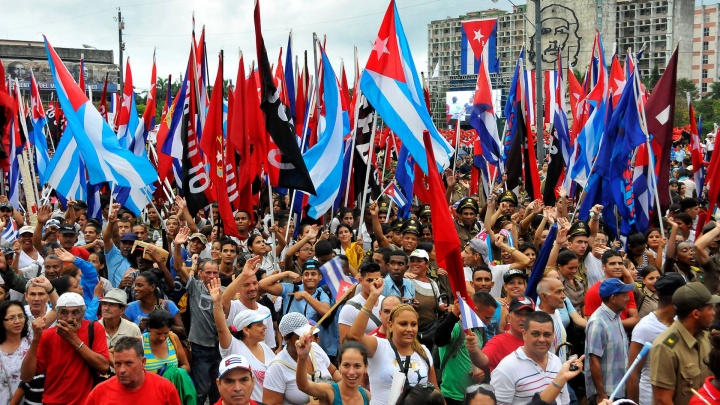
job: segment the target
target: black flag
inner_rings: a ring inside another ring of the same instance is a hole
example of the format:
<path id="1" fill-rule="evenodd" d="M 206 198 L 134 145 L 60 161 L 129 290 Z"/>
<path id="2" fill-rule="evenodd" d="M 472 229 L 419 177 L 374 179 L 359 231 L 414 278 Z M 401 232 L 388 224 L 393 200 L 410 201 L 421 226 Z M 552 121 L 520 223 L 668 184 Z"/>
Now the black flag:
<path id="1" fill-rule="evenodd" d="M 288 107 L 282 104 L 278 90 L 275 86 L 261 31 L 259 1 L 255 0 L 254 16 L 258 65 L 260 75 L 262 93 L 261 102 L 261 108 L 264 113 L 266 129 L 280 151 L 279 168 L 280 173 L 278 187 L 291 188 L 304 191 L 315 196 L 315 189 L 297 143 L 291 112 Z M 272 163 L 277 162 L 277 158 L 267 159 Z"/>

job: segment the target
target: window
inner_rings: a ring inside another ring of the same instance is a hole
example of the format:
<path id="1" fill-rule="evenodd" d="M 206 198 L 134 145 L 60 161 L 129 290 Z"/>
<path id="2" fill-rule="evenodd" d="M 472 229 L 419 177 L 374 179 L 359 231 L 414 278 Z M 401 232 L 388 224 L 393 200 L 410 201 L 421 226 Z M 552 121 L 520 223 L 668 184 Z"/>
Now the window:
<path id="1" fill-rule="evenodd" d="M 703 55 L 702 58 L 702 64 L 704 65 L 709 63 L 709 59 L 708 55 Z"/>
<path id="2" fill-rule="evenodd" d="M 708 71 L 707 69 L 703 69 L 702 72 L 702 77 L 703 79 L 707 79 L 708 77 Z"/>
<path id="3" fill-rule="evenodd" d="M 709 48 L 709 43 L 706 41 L 704 41 L 702 46 L 702 50 L 705 51 L 707 51 Z"/>
<path id="4" fill-rule="evenodd" d="M 709 27 L 704 27 L 703 30 L 703 37 L 707 37 L 710 36 L 710 32 Z"/>
<path id="5" fill-rule="evenodd" d="M 705 13 L 704 15 L 703 13 L 703 19 L 705 23 L 710 22 L 711 14 L 709 13 Z"/>
<path id="6" fill-rule="evenodd" d="M 702 93 L 706 93 L 708 90 L 708 88 L 707 83 L 702 83 L 701 86 L 701 91 Z"/>

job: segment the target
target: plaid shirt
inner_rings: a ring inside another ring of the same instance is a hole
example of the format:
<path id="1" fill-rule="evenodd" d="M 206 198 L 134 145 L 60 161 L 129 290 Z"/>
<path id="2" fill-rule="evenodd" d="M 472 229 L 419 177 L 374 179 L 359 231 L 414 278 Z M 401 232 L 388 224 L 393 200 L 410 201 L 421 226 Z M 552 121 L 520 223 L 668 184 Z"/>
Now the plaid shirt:
<path id="1" fill-rule="evenodd" d="M 609 309 L 606 305 L 602 304 L 600 308 L 589 318 L 586 330 L 586 345 L 585 374 L 586 388 L 588 397 L 597 393 L 592 378 L 590 367 L 590 354 L 600 357 L 600 364 L 603 376 L 602 376 L 605 392 L 608 396 L 613 392 L 627 370 L 628 346 L 628 339 L 621 322 L 620 316 Z M 623 386 L 618 397 L 625 397 L 625 388 Z"/>

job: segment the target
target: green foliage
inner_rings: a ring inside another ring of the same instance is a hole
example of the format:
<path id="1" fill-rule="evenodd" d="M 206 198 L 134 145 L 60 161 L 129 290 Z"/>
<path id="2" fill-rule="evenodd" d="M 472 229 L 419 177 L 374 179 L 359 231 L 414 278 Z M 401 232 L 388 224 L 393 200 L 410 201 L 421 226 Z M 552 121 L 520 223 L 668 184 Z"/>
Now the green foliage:
<path id="1" fill-rule="evenodd" d="M 577 69 L 573 69 L 573 73 L 580 84 L 581 83 L 583 82 L 585 78 L 583 73 L 582 73 Z"/>
<path id="2" fill-rule="evenodd" d="M 146 105 L 144 104 L 137 104 L 136 107 L 137 107 L 138 115 L 141 116 L 143 115 L 146 109 Z"/>
<path id="3" fill-rule="evenodd" d="M 674 127 L 683 127 L 689 125 L 689 110 L 686 101 L 676 97 L 675 108 L 674 123 Z"/>
<path id="4" fill-rule="evenodd" d="M 720 99 L 720 82 L 714 82 L 710 84 L 706 98 L 715 99 Z"/>
<path id="5" fill-rule="evenodd" d="M 690 79 L 685 78 L 677 80 L 677 87 L 676 100 L 682 100 L 687 101 L 687 93 L 690 93 L 691 100 L 695 100 L 699 98 L 700 94 L 698 89 L 694 82 Z"/>
<path id="6" fill-rule="evenodd" d="M 660 75 L 658 65 L 656 64 L 651 72 L 650 76 L 647 77 L 642 79 L 642 82 L 645 87 L 648 91 L 652 91 L 659 80 L 661 76 Z"/>

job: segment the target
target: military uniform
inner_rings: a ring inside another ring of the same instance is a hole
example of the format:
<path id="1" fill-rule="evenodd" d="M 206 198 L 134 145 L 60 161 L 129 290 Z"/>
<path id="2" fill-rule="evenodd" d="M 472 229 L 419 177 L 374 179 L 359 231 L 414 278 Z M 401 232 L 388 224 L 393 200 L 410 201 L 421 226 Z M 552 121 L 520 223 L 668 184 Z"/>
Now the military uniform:
<path id="1" fill-rule="evenodd" d="M 402 227 L 401 231 L 403 235 L 407 233 L 415 234 L 419 238 L 421 234 L 421 225 L 418 221 L 410 219 L 410 220 L 405 221 Z M 415 245 L 412 250 L 408 251 L 401 247 L 401 250 L 404 250 L 408 255 L 418 247 Z"/>
<path id="2" fill-rule="evenodd" d="M 707 377 L 713 375 L 705 361 L 710 353 L 711 347 L 707 331 L 702 329 L 693 336 L 680 321 L 676 320 L 670 327 L 656 338 L 650 353 L 650 383 L 659 388 L 673 391 L 673 404 L 687 404 L 693 396 L 691 389 L 699 389 Z M 685 310 L 702 308 L 707 305 L 720 303 L 720 296 L 710 294 L 709 290 L 702 284 L 698 282 L 692 282 L 678 288 L 673 294 L 672 299 L 673 305 L 677 308 Z M 700 328 L 710 326 L 698 324 Z"/>
<path id="3" fill-rule="evenodd" d="M 459 183 L 458 183 L 454 186 L 453 187 L 452 192 L 450 198 L 450 202 L 453 204 L 458 201 L 468 196 L 469 192 L 469 189 L 465 186 Z"/>
<path id="4" fill-rule="evenodd" d="M 650 352 L 650 381 L 652 385 L 665 389 L 674 391 L 673 404 L 687 404 L 693 395 L 690 389 L 700 389 L 706 377 L 713 375 L 704 361 L 707 357 L 711 349 L 707 331 L 701 331 L 693 336 L 677 319 L 669 328 L 658 336 L 653 343 L 653 347 Z"/>
<path id="5" fill-rule="evenodd" d="M 429 204 L 423 204 L 420 208 L 418 215 L 418 218 L 421 219 L 421 222 L 426 223 L 430 223 L 431 221 L 431 209 Z"/>
<path id="6" fill-rule="evenodd" d="M 464 249 L 468 242 L 477 235 L 480 231 L 477 223 L 473 224 L 472 228 L 468 229 L 461 221 L 460 219 L 454 219 L 455 227 L 461 242 L 461 249 Z M 459 217 L 463 210 L 472 209 L 477 215 L 478 211 L 478 204 L 474 199 L 467 197 L 460 200 L 456 211 Z"/>
<path id="7" fill-rule="evenodd" d="M 570 228 L 567 236 L 569 240 L 574 237 L 579 236 L 583 236 L 588 237 L 590 233 L 589 227 L 587 223 L 583 221 L 576 221 Z M 584 256 L 578 258 L 578 271 L 576 276 L 581 279 L 586 290 L 589 286 L 587 284 L 587 270 L 585 264 L 585 258 L 592 248 L 589 244 Z"/>

